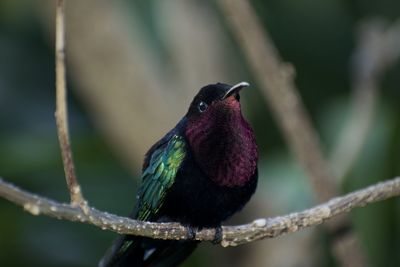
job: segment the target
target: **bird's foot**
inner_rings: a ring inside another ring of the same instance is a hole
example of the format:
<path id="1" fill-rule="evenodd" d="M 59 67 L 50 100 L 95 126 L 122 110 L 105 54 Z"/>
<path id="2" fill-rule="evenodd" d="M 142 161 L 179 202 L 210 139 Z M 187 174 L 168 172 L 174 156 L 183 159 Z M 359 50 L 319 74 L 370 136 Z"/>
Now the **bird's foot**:
<path id="1" fill-rule="evenodd" d="M 222 228 L 223 227 L 219 226 L 215 228 L 215 235 L 213 240 L 212 241 L 213 244 L 219 244 L 221 243 L 223 238 Z"/>
<path id="2" fill-rule="evenodd" d="M 197 238 L 196 237 L 197 228 L 190 226 L 188 226 L 188 234 L 187 232 L 188 236 L 187 239 L 191 241 L 193 241 Z"/>

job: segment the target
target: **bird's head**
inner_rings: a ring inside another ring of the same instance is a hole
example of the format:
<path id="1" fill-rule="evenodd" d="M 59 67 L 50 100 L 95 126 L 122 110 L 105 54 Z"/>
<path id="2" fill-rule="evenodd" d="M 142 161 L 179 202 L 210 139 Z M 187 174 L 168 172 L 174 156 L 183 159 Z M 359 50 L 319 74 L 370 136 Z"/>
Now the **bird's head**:
<path id="1" fill-rule="evenodd" d="M 186 115 L 190 123 L 205 123 L 207 119 L 216 118 L 222 117 L 230 114 L 240 112 L 240 98 L 239 91 L 244 88 L 250 85 L 246 82 L 241 82 L 233 86 L 221 83 L 211 84 L 204 87 L 200 89 L 199 93 L 195 96 L 192 102 Z"/>

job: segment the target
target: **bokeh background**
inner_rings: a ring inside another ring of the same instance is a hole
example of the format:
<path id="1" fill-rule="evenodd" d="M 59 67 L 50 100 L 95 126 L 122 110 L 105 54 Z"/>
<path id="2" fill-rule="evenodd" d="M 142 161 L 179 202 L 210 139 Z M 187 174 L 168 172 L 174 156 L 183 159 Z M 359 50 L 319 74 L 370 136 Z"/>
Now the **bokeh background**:
<path id="1" fill-rule="evenodd" d="M 228 223 L 243 223 L 255 218 L 278 215 L 310 207 L 316 203 L 305 174 L 288 149 L 244 57 L 242 50 L 235 40 L 216 1 L 173 0 L 169 1 L 153 0 L 121 1 L 92 0 L 88 1 L 67 1 L 67 63 L 71 136 L 78 177 L 90 204 L 100 209 L 126 216 L 133 206 L 139 181 L 142 154 L 184 115 L 191 99 L 199 88 L 209 83 L 249 81 L 252 86 L 241 95 L 245 115 L 254 127 L 260 150 L 260 181 L 258 191 L 247 207 Z M 68 201 L 54 119 L 54 0 L 29 1 L 0 0 L 0 176 L 24 188 L 60 201 Z M 282 57 L 296 67 L 296 84 L 321 138 L 326 154 L 330 157 L 349 112 L 352 94 L 351 61 L 355 49 L 360 22 L 377 17 L 389 24 L 400 18 L 400 2 L 395 0 L 375 1 L 327 1 L 252 0 L 252 4 L 265 28 L 269 31 Z M 116 235 L 90 226 L 31 215 L 0 198 L 0 266 L 53 266 L 94 266 Z M 379 97 L 375 114 L 360 156 L 342 182 L 342 193 L 399 175 L 400 169 L 400 63 L 386 71 L 379 83 Z M 320 228 L 228 249 L 204 243 L 183 266 L 268 266 L 273 267 L 338 266 L 329 251 L 327 237 Z M 400 200 L 393 199 L 354 211 L 350 215 L 370 266 L 400 266 Z"/>

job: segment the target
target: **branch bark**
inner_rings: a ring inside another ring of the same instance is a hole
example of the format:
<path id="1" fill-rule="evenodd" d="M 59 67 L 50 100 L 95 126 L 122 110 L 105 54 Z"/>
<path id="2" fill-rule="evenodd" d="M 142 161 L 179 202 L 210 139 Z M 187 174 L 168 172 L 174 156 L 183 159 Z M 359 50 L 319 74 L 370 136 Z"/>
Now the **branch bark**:
<path id="1" fill-rule="evenodd" d="M 400 195 L 400 177 L 379 183 L 330 200 L 317 206 L 300 212 L 296 212 L 283 216 L 258 219 L 250 223 L 236 226 L 222 226 L 222 240 L 220 244 L 225 247 L 240 245 L 267 238 L 274 238 L 289 233 L 295 232 L 307 227 L 316 226 L 333 217 L 350 211 L 355 208 L 360 207 Z M 89 206 L 86 213 L 79 207 L 69 204 L 57 202 L 21 189 L 10 183 L 6 182 L 0 178 L 0 196 L 20 206 L 33 215 L 44 215 L 60 219 L 85 223 L 99 227 L 104 230 L 108 230 L 123 234 L 135 235 L 159 239 L 171 239 L 178 240 L 187 239 L 191 236 L 190 229 L 178 223 L 156 223 L 140 221 L 103 212 Z M 196 231 L 195 239 L 199 241 L 214 241 L 216 229 L 203 229 Z"/>
<path id="2" fill-rule="evenodd" d="M 55 115 L 59 140 L 63 162 L 64 170 L 72 205 L 79 205 L 82 207 L 86 207 L 86 202 L 83 197 L 80 186 L 77 180 L 73 161 L 69 134 L 68 119 L 66 83 L 65 51 L 65 26 L 64 11 L 65 5 L 64 0 L 57 0 L 56 5 L 56 43 L 55 47 L 56 53 L 56 110 Z"/>

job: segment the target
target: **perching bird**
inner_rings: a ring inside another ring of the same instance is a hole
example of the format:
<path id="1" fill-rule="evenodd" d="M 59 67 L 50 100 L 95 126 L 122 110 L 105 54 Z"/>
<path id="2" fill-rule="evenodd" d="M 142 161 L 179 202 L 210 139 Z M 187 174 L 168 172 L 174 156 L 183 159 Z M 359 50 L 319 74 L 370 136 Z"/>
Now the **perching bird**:
<path id="1" fill-rule="evenodd" d="M 207 227 L 220 227 L 221 223 L 243 207 L 254 193 L 256 188 L 258 175 L 257 167 L 258 151 L 253 131 L 249 124 L 242 116 L 241 109 L 239 91 L 250 84 L 242 82 L 232 86 L 220 83 L 204 86 L 193 100 L 187 113 L 172 130 L 150 148 L 145 157 L 142 174 L 142 182 L 137 195 L 137 203 L 131 217 L 140 220 L 158 222 L 179 222 L 190 227 L 199 229 Z M 189 256 L 199 243 L 193 240 L 183 241 L 159 240 L 125 235 L 119 237 L 100 262 L 99 267 L 176 266 Z"/>

